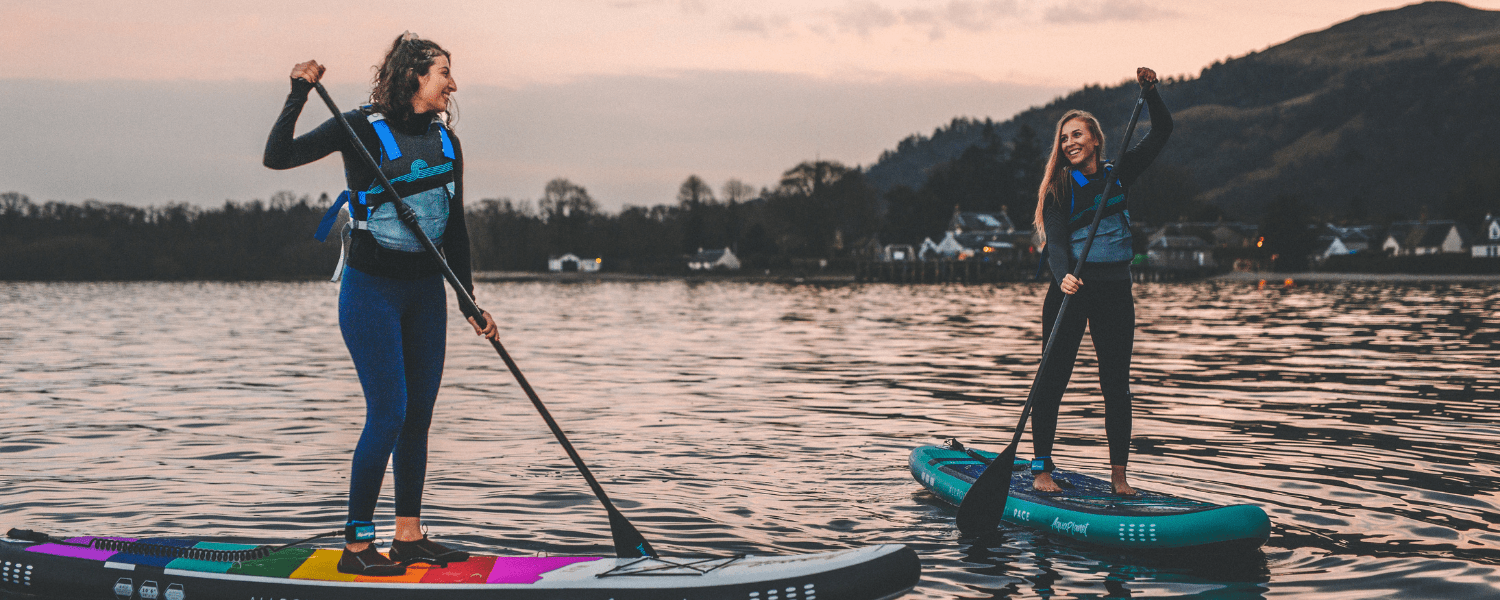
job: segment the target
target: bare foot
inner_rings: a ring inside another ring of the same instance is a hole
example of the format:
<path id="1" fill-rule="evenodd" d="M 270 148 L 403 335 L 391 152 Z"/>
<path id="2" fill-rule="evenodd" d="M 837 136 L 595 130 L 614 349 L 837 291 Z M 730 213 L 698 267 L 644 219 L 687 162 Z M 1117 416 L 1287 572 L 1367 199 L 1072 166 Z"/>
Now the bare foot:
<path id="1" fill-rule="evenodd" d="M 1054 480 L 1049 472 L 1034 472 L 1034 480 L 1033 489 L 1040 492 L 1044 492 L 1055 493 L 1063 491 Z"/>
<path id="2" fill-rule="evenodd" d="M 1113 490 L 1115 494 L 1123 496 L 1133 496 L 1137 494 L 1136 490 L 1127 483 L 1126 472 L 1126 467 L 1122 465 L 1111 465 L 1111 481 Z"/>

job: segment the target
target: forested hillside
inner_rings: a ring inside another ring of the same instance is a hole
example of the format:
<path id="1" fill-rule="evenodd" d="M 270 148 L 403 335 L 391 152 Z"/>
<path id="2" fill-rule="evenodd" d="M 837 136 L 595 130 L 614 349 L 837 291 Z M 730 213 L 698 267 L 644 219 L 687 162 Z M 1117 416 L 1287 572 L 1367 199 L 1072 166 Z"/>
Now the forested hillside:
<path id="1" fill-rule="evenodd" d="M 1259 220 L 1265 206 L 1279 196 L 1295 196 L 1325 217 L 1363 219 L 1446 214 L 1475 210 L 1462 182 L 1484 181 L 1494 170 L 1493 154 L 1500 131 L 1495 99 L 1500 96 L 1500 12 L 1479 10 L 1448 2 L 1431 2 L 1358 17 L 1258 52 L 1205 67 L 1197 77 L 1166 80 L 1162 93 L 1178 125 L 1151 186 L 1162 186 L 1162 195 L 1141 190 L 1140 198 L 1162 200 L 1176 212 L 1210 214 L 1220 211 L 1236 218 Z M 986 145 L 983 122 L 956 120 L 927 137 L 909 137 L 867 170 L 867 179 L 879 189 L 922 188 L 930 177 L 971 147 Z M 1138 89 L 1132 80 L 1111 86 L 1089 86 L 992 126 L 992 134 L 1011 141 L 1027 126 L 1042 136 L 1036 160 L 1044 160 L 1056 119 L 1067 110 L 1080 107 L 1099 116 L 1111 141 L 1118 142 Z"/>

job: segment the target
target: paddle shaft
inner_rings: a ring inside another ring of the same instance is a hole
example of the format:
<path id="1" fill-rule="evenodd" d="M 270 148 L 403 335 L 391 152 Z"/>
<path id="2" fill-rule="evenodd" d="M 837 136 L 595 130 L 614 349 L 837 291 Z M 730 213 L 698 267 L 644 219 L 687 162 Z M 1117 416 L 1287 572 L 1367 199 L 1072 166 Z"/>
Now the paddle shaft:
<path id="1" fill-rule="evenodd" d="M 649 543 L 617 509 L 524 376 L 516 363 L 497 338 L 490 341 L 508 368 L 608 513 L 617 555 L 627 558 L 656 555 Z M 398 217 L 431 256 L 454 291 L 465 314 L 472 314 L 482 330 L 486 325 L 484 314 L 448 265 L 439 250 L 421 228 L 413 210 L 403 202 L 392 184 L 336 105 L 320 81 L 314 87 L 338 122 L 347 133 L 357 153 L 375 174 L 383 188 L 382 192 L 394 206 Z"/>
<path id="2" fill-rule="evenodd" d="M 1008 465 L 1012 463 L 1025 429 L 1042 378 L 1050 363 L 1050 358 L 1071 301 L 1076 294 L 1066 294 L 1061 303 L 1026 401 L 1023 408 L 1011 442 L 973 484 L 961 503 L 957 521 L 961 531 L 978 532 L 993 529 L 1003 517 L 1005 504 L 1008 498 L 1010 478 L 1010 468 L 994 468 L 995 465 Z M 1146 88 L 1142 88 L 1128 123 L 1115 168 L 1107 170 L 1103 189 L 1083 247 L 1072 274 L 1076 279 L 1082 270 L 1099 228 L 1112 185 L 1118 181 L 1118 167 L 1131 140 L 1143 106 Z"/>

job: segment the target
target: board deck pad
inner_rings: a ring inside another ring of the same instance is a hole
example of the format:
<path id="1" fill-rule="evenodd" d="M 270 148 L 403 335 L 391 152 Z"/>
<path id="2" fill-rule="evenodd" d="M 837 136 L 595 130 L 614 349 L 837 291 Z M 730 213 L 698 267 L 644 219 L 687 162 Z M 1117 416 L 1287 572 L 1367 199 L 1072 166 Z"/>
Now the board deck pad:
<path id="1" fill-rule="evenodd" d="M 264 558 L 233 563 L 143 555 L 50 543 L 28 547 L 30 552 L 114 563 L 195 571 L 323 581 L 379 581 L 417 583 L 498 583 L 527 584 L 538 582 L 547 573 L 575 563 L 596 560 L 600 557 L 513 557 L 473 556 L 469 560 L 440 567 L 421 564 L 409 565 L 405 575 L 386 577 L 362 576 L 337 572 L 337 564 L 342 551 L 326 549 L 286 548 Z M 168 538 L 108 538 L 122 541 L 139 542 L 172 547 L 189 547 L 222 550 L 251 550 L 257 546 Z M 87 545 L 94 537 L 74 537 L 64 541 Z"/>
<path id="2" fill-rule="evenodd" d="M 1017 460 L 1009 466 L 1011 481 L 1003 521 L 1036 529 L 1053 535 L 1093 545 L 1147 550 L 1224 549 L 1258 548 L 1269 538 L 1269 518 L 1260 507 L 1242 504 L 1229 506 L 1140 489 L 1132 497 L 1115 494 L 1108 480 L 1058 469 L 1051 474 L 1063 491 L 1054 493 L 1035 491 L 1028 461 Z M 922 446 L 913 451 L 908 464 L 915 479 L 949 505 L 960 506 L 970 487 L 988 467 L 998 454 L 951 443 L 947 446 Z"/>
<path id="3" fill-rule="evenodd" d="M 1054 481 L 1062 488 L 1062 492 L 1042 492 L 1034 489 L 1034 478 L 1029 469 L 1029 462 L 1018 459 L 1012 468 L 1010 496 L 1093 512 L 1124 514 L 1178 514 L 1215 508 L 1221 505 L 1138 489 L 1135 496 L 1123 496 L 1114 493 L 1111 483 L 1092 476 L 1060 470 L 1052 472 Z M 966 479 L 972 484 L 988 466 L 976 460 L 972 462 L 956 462 L 943 464 L 938 467 Z M 979 452 L 987 458 L 994 459 L 993 453 Z"/>

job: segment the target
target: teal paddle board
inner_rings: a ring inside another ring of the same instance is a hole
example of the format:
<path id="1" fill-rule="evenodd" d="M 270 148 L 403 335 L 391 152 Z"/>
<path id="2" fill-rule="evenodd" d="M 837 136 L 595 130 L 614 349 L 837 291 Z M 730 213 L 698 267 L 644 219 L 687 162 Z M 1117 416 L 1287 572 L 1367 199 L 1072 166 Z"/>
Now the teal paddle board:
<path id="1" fill-rule="evenodd" d="M 1260 507 L 1244 504 L 1222 505 L 1137 489 L 1136 496 L 1115 495 L 1108 481 L 1057 469 L 1051 474 L 1063 489 L 1059 494 L 1034 491 L 1028 461 L 1018 460 L 1007 467 L 1013 471 L 1003 519 L 1009 523 L 1042 531 L 1046 534 L 1089 545 L 1132 551 L 1233 551 L 1259 548 L 1269 538 L 1270 524 L 1267 514 Z M 965 447 L 954 440 L 945 446 L 922 446 L 910 453 L 909 466 L 914 478 L 944 502 L 958 507 L 973 483 L 998 454 Z"/>

